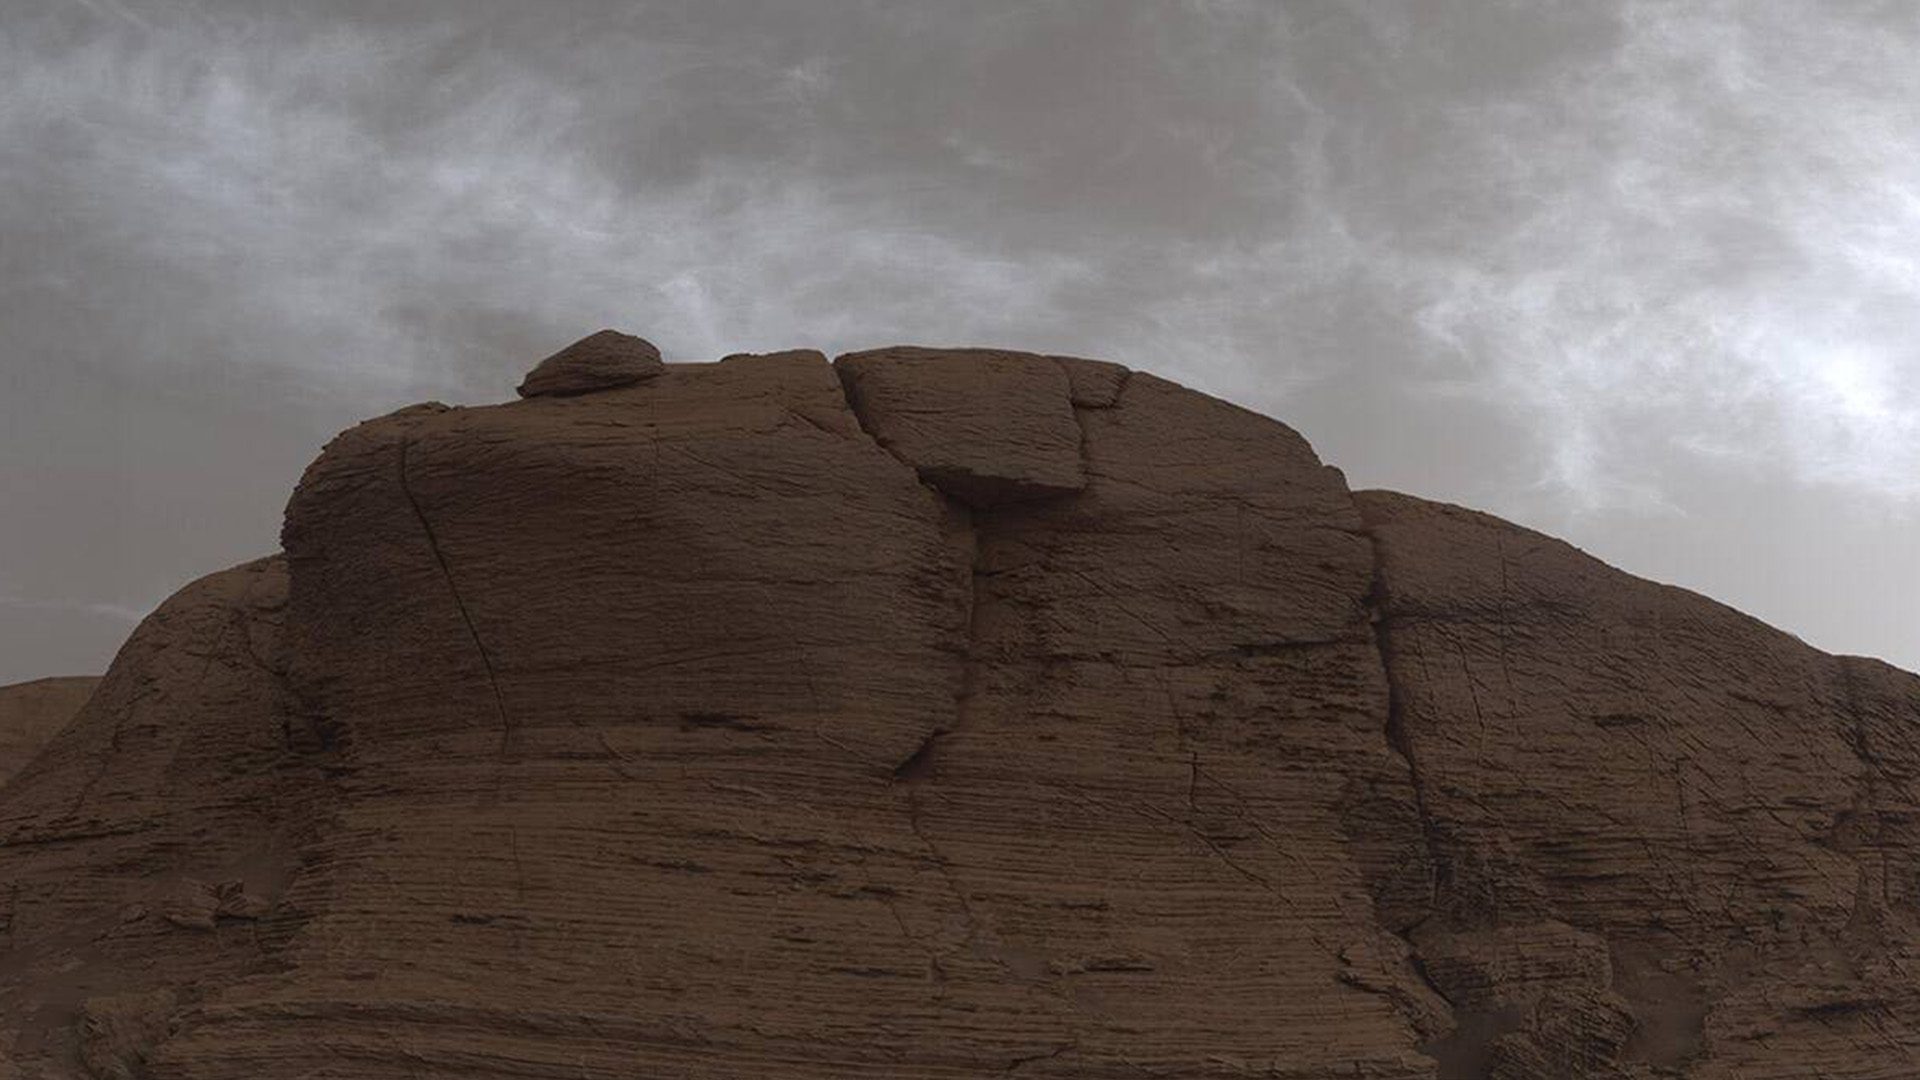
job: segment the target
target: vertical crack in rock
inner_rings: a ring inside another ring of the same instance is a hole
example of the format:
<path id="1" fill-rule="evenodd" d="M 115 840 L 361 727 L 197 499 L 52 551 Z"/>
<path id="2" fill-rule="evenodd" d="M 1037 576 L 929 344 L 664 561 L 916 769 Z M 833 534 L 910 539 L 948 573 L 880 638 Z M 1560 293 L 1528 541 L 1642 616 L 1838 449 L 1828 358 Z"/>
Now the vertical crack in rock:
<path id="1" fill-rule="evenodd" d="M 975 695 L 978 677 L 977 651 L 979 636 L 980 593 L 983 576 L 980 560 L 980 533 L 984 511 L 969 514 L 972 549 L 961 623 L 963 638 L 960 644 L 960 661 L 951 719 L 947 724 L 932 731 L 913 752 L 892 770 L 894 780 L 912 784 L 932 775 L 936 746 L 943 738 L 960 730 L 964 725 L 969 704 Z"/>
<path id="2" fill-rule="evenodd" d="M 1846 710 L 1847 729 L 1843 737 L 1862 766 L 1861 789 L 1855 796 L 1855 805 L 1870 803 L 1875 795 L 1880 771 L 1880 764 L 1870 745 L 1863 709 L 1855 658 L 1842 656 L 1838 660 L 1842 694 Z"/>
<path id="3" fill-rule="evenodd" d="M 943 493 L 919 476 L 919 471 L 909 459 L 880 437 L 875 426 L 863 407 L 862 398 L 855 386 L 855 378 L 849 370 L 836 364 L 833 371 L 849 410 L 861 431 L 873 444 L 912 472 L 923 486 L 946 499 Z"/>
<path id="4" fill-rule="evenodd" d="M 1413 797 L 1427 849 L 1431 881 L 1429 914 L 1438 911 L 1445 869 L 1438 830 L 1427 807 L 1424 778 L 1406 724 L 1404 693 L 1395 670 L 1395 660 L 1387 611 L 1388 597 L 1377 538 L 1371 541 L 1375 555 L 1375 573 L 1365 603 L 1371 614 L 1375 648 L 1380 660 L 1387 688 L 1387 708 L 1385 735 L 1388 746 L 1406 763 Z"/>
<path id="5" fill-rule="evenodd" d="M 961 910 L 967 929 L 967 942 L 979 938 L 979 923 L 967 895 L 948 858 L 929 835 L 922 820 L 920 781 L 932 777 L 937 744 L 962 727 L 968 701 L 973 695 L 976 676 L 976 648 L 981 580 L 980 553 L 985 511 L 969 510 L 921 476 L 910 460 L 885 443 L 876 433 L 846 370 L 836 366 L 835 372 L 848 407 L 863 434 L 914 476 L 917 482 L 947 506 L 966 516 L 971 547 L 968 562 L 969 567 L 960 626 L 962 633 L 952 719 L 929 733 L 915 749 L 892 770 L 892 780 L 906 785 L 907 823 Z"/>
<path id="6" fill-rule="evenodd" d="M 921 781 L 933 776 L 935 748 L 946 737 L 964 727 L 967 708 L 974 694 L 977 675 L 976 647 L 981 575 L 979 566 L 980 524 L 975 517 L 970 523 L 973 551 L 966 593 L 960 663 L 952 717 L 947 725 L 933 730 L 912 753 L 893 770 L 892 779 L 907 786 L 906 794 L 909 828 L 920 842 L 964 914 L 969 943 L 979 937 L 979 924 L 967 895 L 944 852 L 927 833 L 922 820 Z"/>
<path id="7" fill-rule="evenodd" d="M 891 771 L 895 780 L 913 783 L 931 774 L 936 743 L 961 727 L 968 699 L 973 695 L 976 676 L 976 651 L 982 569 L 980 563 L 982 538 L 988 511 L 965 506 L 920 475 L 913 463 L 881 438 L 864 407 L 862 396 L 855 390 L 853 373 L 837 364 L 833 369 L 848 408 L 860 429 L 874 445 L 899 462 L 921 485 L 950 509 L 966 517 L 971 548 L 968 559 L 969 570 L 960 625 L 963 636 L 959 653 L 960 662 L 952 718 L 949 723 L 930 732 L 914 751 Z"/>
<path id="8" fill-rule="evenodd" d="M 408 477 L 408 452 L 412 439 L 403 437 L 398 446 L 398 479 L 400 489 L 420 525 L 430 551 L 440 571 L 456 609 L 466 629 L 487 677 L 496 707 L 501 732 L 500 753 L 503 757 L 509 748 L 514 729 L 494 665 L 460 592 L 435 532 L 410 484 Z"/>
<path id="9" fill-rule="evenodd" d="M 980 935 L 980 925 L 967 895 L 946 854 L 929 835 L 922 820 L 921 781 L 933 776 L 935 750 L 941 739 L 963 728 L 969 703 L 974 695 L 977 676 L 976 644 L 981 580 L 979 561 L 981 523 L 973 516 L 969 523 L 973 549 L 964 601 L 963 640 L 952 718 L 947 725 L 931 731 L 916 750 L 893 770 L 893 780 L 907 785 L 906 795 L 909 828 L 920 842 L 960 908 L 967 928 L 967 942 L 974 942 Z"/>
<path id="10" fill-rule="evenodd" d="M 1879 810 L 1883 783 L 1890 780 L 1885 762 L 1873 748 L 1861 683 L 1861 658 L 1842 656 L 1837 661 L 1847 725 L 1843 738 L 1863 768 L 1848 810 L 1842 813 L 1826 843 L 1846 855 L 1855 863 L 1857 881 L 1855 903 L 1848 921 L 1849 933 L 1877 916 L 1870 889 L 1874 876 L 1868 861 L 1878 855 L 1879 885 L 1883 903 L 1887 900 L 1886 827 Z"/>
<path id="11" fill-rule="evenodd" d="M 1110 403 L 1103 405 L 1082 403 L 1070 396 L 1070 406 L 1073 419 L 1080 433 L 1079 451 L 1082 473 L 1090 483 L 1093 475 L 1089 439 L 1084 411 L 1090 409 L 1114 409 L 1119 408 L 1135 372 L 1129 368 L 1122 368 L 1115 386 Z M 1072 385 L 1072 372 L 1068 361 L 1055 357 L 1054 362 L 1068 378 L 1070 389 Z"/>
<path id="12" fill-rule="evenodd" d="M 1406 763 L 1415 809 L 1425 850 L 1430 889 L 1425 913 L 1410 926 L 1386 928 L 1406 943 L 1408 964 L 1429 990 L 1450 1006 L 1457 1006 L 1430 974 L 1413 939 L 1414 930 L 1439 913 L 1445 881 L 1450 869 L 1442 838 L 1427 803 L 1425 782 L 1407 725 L 1406 702 L 1397 671 L 1389 617 L 1390 594 L 1386 579 L 1384 546 L 1381 538 L 1368 529 L 1366 535 L 1372 557 L 1373 571 L 1370 587 L 1364 600 L 1373 629 L 1374 643 L 1388 691 L 1384 734 L 1388 747 Z"/>

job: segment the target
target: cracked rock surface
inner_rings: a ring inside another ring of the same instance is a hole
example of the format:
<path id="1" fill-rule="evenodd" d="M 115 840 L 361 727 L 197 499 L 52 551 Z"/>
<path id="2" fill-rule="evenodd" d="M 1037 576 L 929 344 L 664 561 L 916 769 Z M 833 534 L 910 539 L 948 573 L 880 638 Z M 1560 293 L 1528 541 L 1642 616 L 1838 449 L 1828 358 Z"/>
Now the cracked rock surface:
<path id="1" fill-rule="evenodd" d="M 1911 979 L 1920 884 L 1920 678 L 1868 661 L 1830 657 L 1699 596 L 1633 579 L 1550 539 L 1466 510 L 1348 486 L 1287 426 L 1117 364 L 995 351 L 892 348 L 828 360 L 805 349 L 672 366 L 623 385 L 479 408 L 418 405 L 343 432 L 308 470 L 288 506 L 282 553 L 192 584 L 145 621 L 85 708 L 0 794 L 0 1077 L 853 1077 L 1724 1078 L 1910 1078 L 1920 1072 L 1920 995 Z"/>
<path id="2" fill-rule="evenodd" d="M 1067 369 L 1052 358 L 984 349 L 946 350 L 896 347 L 842 356 L 834 363 L 854 410 L 878 443 L 910 466 L 926 483 L 966 505 L 982 508 L 1074 494 L 1086 486 L 1072 384 Z"/>

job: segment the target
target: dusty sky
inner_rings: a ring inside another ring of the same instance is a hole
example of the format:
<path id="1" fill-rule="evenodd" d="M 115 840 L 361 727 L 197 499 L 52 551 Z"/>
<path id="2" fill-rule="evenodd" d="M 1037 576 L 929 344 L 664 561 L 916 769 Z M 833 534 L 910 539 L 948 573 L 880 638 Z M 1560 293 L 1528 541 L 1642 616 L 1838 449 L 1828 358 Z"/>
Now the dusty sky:
<path id="1" fill-rule="evenodd" d="M 1824 647 L 1920 667 L 1920 4 L 1829 0 L 1199 2 L 495 2 L 0 1 L 0 681 L 101 670 L 140 614 L 188 579 L 274 549 L 281 508 L 300 470 L 335 429 L 416 400 L 498 401 L 539 357 L 602 325 L 643 333 L 675 360 L 797 345 L 833 352 L 888 343 L 991 344 L 1110 358 L 1183 381 L 1293 423 L 1354 482 L 1470 504 L 1561 536 L 1630 571 L 1706 592 Z"/>

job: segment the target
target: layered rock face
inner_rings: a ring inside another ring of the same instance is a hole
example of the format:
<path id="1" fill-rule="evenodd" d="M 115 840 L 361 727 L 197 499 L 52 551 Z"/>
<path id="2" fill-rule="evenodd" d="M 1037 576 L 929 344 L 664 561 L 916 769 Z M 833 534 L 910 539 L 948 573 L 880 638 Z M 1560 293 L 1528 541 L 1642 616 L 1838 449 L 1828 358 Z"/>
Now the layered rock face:
<path id="1" fill-rule="evenodd" d="M 665 366 L 599 391 L 574 380 L 494 408 L 414 407 L 343 433 L 308 471 L 288 507 L 283 553 L 191 585 L 143 624 L 81 716 L 0 793 L 0 1077 L 864 1077 L 1889 1078 L 1920 1075 L 1920 1004 L 1914 988 L 1920 679 L 1869 661 L 1826 656 L 1701 597 L 1629 578 L 1558 542 L 1472 512 L 1384 493 L 1355 493 L 1287 426 L 1111 363 L 983 350 L 886 349 L 838 359 L 801 351 Z M 586 355 L 634 348 L 596 334 Z"/>
<path id="2" fill-rule="evenodd" d="M 1461 1032 L 1440 1046 L 1463 1076 L 1585 1075 L 1602 1062 L 1638 1062 L 1697 1078 L 1920 1076 L 1920 983 L 1915 983 L 1920 791 L 1920 679 L 1873 660 L 1828 656 L 1713 601 L 1614 572 L 1565 544 L 1474 512 L 1381 492 L 1357 497 L 1381 561 L 1381 646 L 1395 694 L 1392 730 L 1413 768 L 1436 872 L 1427 917 L 1408 932 L 1427 974 L 1452 1005 Z"/>
<path id="3" fill-rule="evenodd" d="M 95 676 L 46 678 L 0 687 L 0 785 L 17 772 L 80 710 L 99 681 Z"/>

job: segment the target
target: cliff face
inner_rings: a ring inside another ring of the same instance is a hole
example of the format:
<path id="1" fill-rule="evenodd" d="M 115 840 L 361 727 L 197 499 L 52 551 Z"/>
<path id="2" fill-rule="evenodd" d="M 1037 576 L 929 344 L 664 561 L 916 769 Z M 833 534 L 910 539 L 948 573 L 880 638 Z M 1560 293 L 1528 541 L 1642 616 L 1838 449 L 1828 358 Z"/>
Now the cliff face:
<path id="1" fill-rule="evenodd" d="M 1913 980 L 1920 794 L 1920 679 L 1872 660 L 1829 656 L 1708 599 L 1620 574 L 1562 543 L 1474 512 L 1371 491 L 1357 496 L 1381 563 L 1381 644 L 1395 692 L 1391 729 L 1414 769 L 1436 873 L 1426 919 L 1407 933 L 1434 984 L 1450 1001 L 1461 1029 L 1439 1056 L 1503 1076 L 1583 1075 L 1576 1065 L 1614 1060 L 1664 1066 L 1691 1077 L 1920 1076 L 1920 985 Z M 1527 1027 L 1482 1045 L 1479 1031 Z"/>
<path id="2" fill-rule="evenodd" d="M 1092 361 L 979 350 L 891 349 L 839 358 L 794 352 L 636 370 L 485 409 L 418 406 L 356 427 L 331 443 L 294 493 L 279 555 L 191 585 L 145 622 L 77 721 L 0 794 L 0 1076 L 307 1077 L 880 1077 L 1071 1076 L 1896 1078 L 1920 1068 L 1920 1003 L 1905 970 L 1915 944 L 1920 679 L 1871 662 L 1825 656 L 1708 600 L 1627 577 L 1558 542 L 1478 514 L 1387 493 L 1352 493 L 1290 428 L 1151 376 Z"/>

